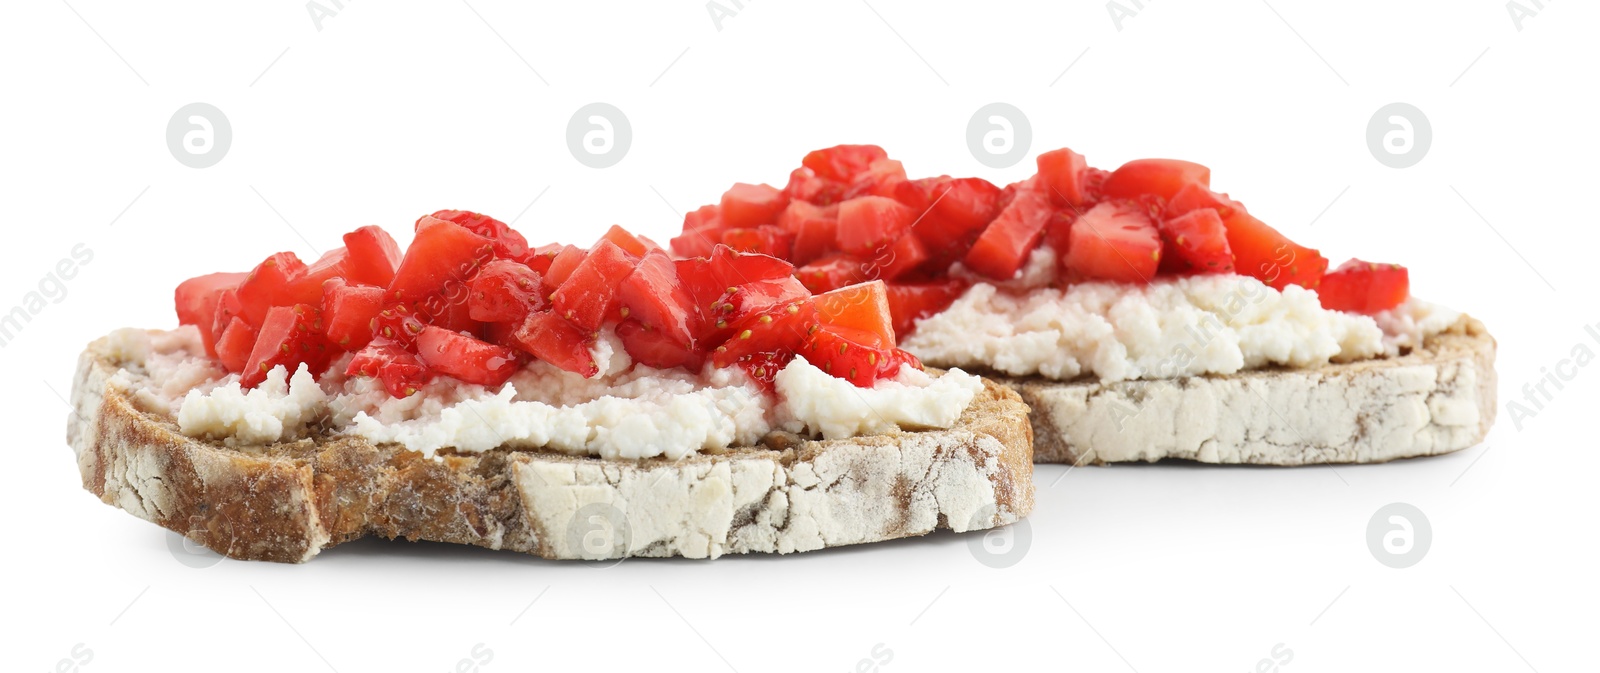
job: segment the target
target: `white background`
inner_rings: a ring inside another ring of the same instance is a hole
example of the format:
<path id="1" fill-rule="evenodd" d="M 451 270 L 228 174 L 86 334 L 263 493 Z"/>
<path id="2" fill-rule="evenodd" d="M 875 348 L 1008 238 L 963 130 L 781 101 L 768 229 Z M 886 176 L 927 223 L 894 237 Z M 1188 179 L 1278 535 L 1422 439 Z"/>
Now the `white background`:
<path id="1" fill-rule="evenodd" d="M 718 28 L 700 0 L 644 3 L 350 2 L 317 25 L 298 0 L 246 3 L 9 2 L 1 25 L 0 186 L 9 243 L 0 247 L 0 311 L 21 303 L 79 242 L 94 256 L 1 352 L 7 444 L 4 660 L 7 670 L 53 670 L 58 660 L 93 651 L 79 670 L 449 671 L 480 642 L 494 657 L 481 671 L 632 669 L 848 671 L 880 644 L 894 655 L 883 671 L 1050 669 L 1101 671 L 1249 671 L 1279 643 L 1294 655 L 1281 671 L 1572 670 L 1592 661 L 1596 626 L 1594 418 L 1600 368 L 1585 367 L 1536 415 L 1514 425 L 1504 405 L 1581 344 L 1600 353 L 1582 326 L 1600 321 L 1595 302 L 1595 4 L 1559 1 L 1516 24 L 1500 0 L 1318 3 L 1301 0 L 1147 3 L 1117 26 L 1103 2 L 934 4 L 906 0 L 748 1 Z M 664 240 L 677 230 L 681 211 L 713 200 L 734 180 L 782 182 L 807 150 L 843 142 L 878 142 L 917 175 L 978 175 L 1002 183 L 1027 176 L 1038 151 L 1069 145 L 1105 168 L 1141 156 L 1176 156 L 1209 164 L 1214 182 L 1278 228 L 1338 261 L 1354 256 L 1409 265 L 1416 293 L 1481 317 L 1500 340 L 1501 417 L 1484 445 L 1450 456 L 1375 466 L 1257 470 L 1180 464 L 1040 469 L 1026 556 L 1007 570 L 980 565 L 964 536 L 950 535 L 792 556 L 629 562 L 607 569 L 444 545 L 360 541 L 296 566 L 224 561 L 199 569 L 178 562 L 166 532 L 101 503 L 83 490 L 64 436 L 71 369 L 84 343 L 118 326 L 172 326 L 171 288 L 192 274 L 246 269 L 274 250 L 312 258 L 352 227 L 379 222 L 402 236 L 418 215 L 441 208 L 477 209 L 515 222 L 530 240 L 587 243 L 613 222 Z M 979 106 L 1001 100 L 1026 112 L 1034 135 L 1027 160 L 1004 170 L 983 167 L 966 148 L 966 123 Z M 634 128 L 629 154 L 609 170 L 582 167 L 565 148 L 567 118 L 594 100 L 619 106 Z M 1378 564 L 1364 542 L 1369 517 L 1389 502 L 1416 504 L 1432 523 L 1433 545 L 1421 564 L 1400 571 Z M 1366 148 L 1366 125 L 1376 109 L 1397 100 L 1418 106 L 1430 119 L 1434 142 L 1416 167 L 1386 168 Z M 188 169 L 167 151 L 164 128 L 182 104 L 213 103 L 232 122 L 232 148 L 215 167 Z"/>

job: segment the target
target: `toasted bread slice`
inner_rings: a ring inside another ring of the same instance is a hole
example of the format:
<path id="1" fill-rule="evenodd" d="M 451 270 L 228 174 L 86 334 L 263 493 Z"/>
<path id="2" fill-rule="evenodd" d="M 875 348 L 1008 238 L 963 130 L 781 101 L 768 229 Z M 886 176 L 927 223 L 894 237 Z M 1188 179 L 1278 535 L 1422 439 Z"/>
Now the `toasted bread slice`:
<path id="1" fill-rule="evenodd" d="M 1184 459 L 1202 462 L 1280 465 L 1382 462 L 1400 458 L 1447 453 L 1472 446 L 1484 439 L 1496 415 L 1495 342 L 1482 323 L 1463 314 L 1448 330 L 1425 339 L 1420 347 L 1395 357 L 1329 365 L 1315 369 L 1265 369 L 1224 376 L 1198 376 L 1168 380 L 1137 380 L 1112 383 L 993 377 L 1018 392 L 1033 411 L 1036 462 L 1080 464 Z"/>
<path id="2" fill-rule="evenodd" d="M 681 459 L 611 460 L 535 451 L 444 452 L 432 459 L 394 444 L 374 445 L 359 437 L 331 436 L 240 449 L 184 436 L 169 415 L 144 409 L 112 379 L 123 367 L 136 366 L 102 337 L 83 352 L 75 378 L 68 432 L 85 488 L 105 501 L 235 559 L 304 562 L 326 548 L 368 535 L 458 543 L 525 552 L 552 559 L 597 559 L 636 556 L 710 558 L 729 553 L 768 552 L 785 553 L 922 535 L 941 527 L 959 532 L 1007 525 L 1027 515 L 1033 507 L 1032 432 L 1018 394 L 989 381 L 952 428 L 819 441 L 774 432 L 760 445 Z"/>

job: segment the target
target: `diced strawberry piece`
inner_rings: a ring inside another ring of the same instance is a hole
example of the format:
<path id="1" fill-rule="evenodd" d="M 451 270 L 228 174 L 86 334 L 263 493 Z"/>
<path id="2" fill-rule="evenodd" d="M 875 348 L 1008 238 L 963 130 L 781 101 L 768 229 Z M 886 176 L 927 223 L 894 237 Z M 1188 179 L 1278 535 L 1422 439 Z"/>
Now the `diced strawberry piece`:
<path id="1" fill-rule="evenodd" d="M 493 242 L 496 257 L 510 259 L 521 259 L 529 252 L 529 246 L 525 238 L 518 232 L 510 228 L 507 224 L 489 216 L 467 211 L 453 210 L 441 210 L 427 217 L 453 222 Z M 421 228 L 423 222 L 419 219 L 417 227 Z"/>
<path id="2" fill-rule="evenodd" d="M 243 320 L 242 305 L 239 301 L 236 288 L 228 288 L 217 294 L 216 304 L 213 317 L 211 331 L 212 338 L 218 338 L 234 317 L 239 317 Z"/>
<path id="3" fill-rule="evenodd" d="M 858 254 L 869 254 L 896 240 L 909 231 L 917 216 L 915 211 L 890 198 L 878 196 L 864 196 L 845 201 L 839 205 L 837 240 L 839 249 L 847 253 Z"/>
<path id="4" fill-rule="evenodd" d="M 887 301 L 895 334 L 902 338 L 914 328 L 917 320 L 943 311 L 966 291 L 968 285 L 961 279 L 908 284 L 888 284 L 887 289 Z"/>
<path id="5" fill-rule="evenodd" d="M 815 321 L 815 306 L 809 298 L 788 293 L 783 301 L 765 304 L 755 310 L 747 307 L 731 325 L 730 336 L 713 351 L 713 363 L 720 367 L 730 366 L 750 359 L 759 354 L 796 350 L 801 347 Z M 761 283 L 773 283 L 777 281 L 764 281 Z"/>
<path id="6" fill-rule="evenodd" d="M 873 264 L 872 260 L 839 253 L 836 253 L 816 260 L 796 270 L 795 275 L 811 293 L 821 293 L 868 280 L 867 271 Z"/>
<path id="7" fill-rule="evenodd" d="M 571 321 L 586 333 L 596 332 L 602 325 L 608 313 L 614 308 L 619 287 L 636 266 L 636 261 L 619 247 L 607 240 L 600 240 L 554 293 L 551 302 L 555 313 Z"/>
<path id="8" fill-rule="evenodd" d="M 1193 184 L 1209 187 L 1210 170 L 1206 166 L 1187 161 L 1168 159 L 1141 159 L 1127 162 L 1105 179 L 1103 190 L 1106 197 L 1121 199 L 1136 199 L 1142 196 L 1156 197 L 1163 200 L 1169 200 L 1186 185 Z"/>
<path id="9" fill-rule="evenodd" d="M 399 345 L 379 340 L 375 340 L 353 356 L 345 372 L 347 376 L 363 376 L 379 378 L 388 393 L 395 398 L 409 397 L 430 381 L 433 375 L 415 354 L 405 350 Z"/>
<path id="10" fill-rule="evenodd" d="M 1190 183 L 1180 188 L 1168 202 L 1163 216 L 1169 218 L 1179 216 L 1201 208 L 1213 209 L 1225 220 L 1233 215 L 1234 210 L 1244 210 L 1242 205 L 1228 198 L 1227 194 L 1219 194 L 1198 183 Z"/>
<path id="11" fill-rule="evenodd" d="M 754 281 L 730 286 L 702 312 L 706 319 L 699 336 L 704 346 L 709 348 L 736 337 L 743 330 L 753 328 L 749 323 L 764 315 L 776 315 L 795 303 L 810 299 L 810 292 L 792 275 L 771 279 Z"/>
<path id="12" fill-rule="evenodd" d="M 872 162 L 864 172 L 858 174 L 844 195 L 846 199 L 869 195 L 893 198 L 899 185 L 906 181 L 906 174 L 901 162 L 889 158 Z"/>
<path id="13" fill-rule="evenodd" d="M 682 367 L 698 371 L 703 364 L 703 356 L 664 331 L 647 327 L 638 321 L 629 319 L 618 324 L 615 332 L 622 342 L 624 349 L 636 362 L 660 369 L 675 367 Z"/>
<path id="14" fill-rule="evenodd" d="M 931 261 L 927 265 L 941 273 L 953 263 L 962 259 L 969 251 L 985 227 L 998 216 L 1001 210 L 1002 190 L 991 183 L 978 178 L 959 178 L 938 177 L 902 183 L 897 191 L 897 200 L 919 213 L 912 232 L 922 241 Z"/>
<path id="15" fill-rule="evenodd" d="M 658 250 L 645 255 L 638 266 L 620 285 L 618 301 L 627 312 L 626 317 L 662 335 L 667 340 L 683 348 L 689 348 L 699 330 L 700 314 L 695 308 L 695 300 L 688 287 L 680 281 L 676 266 L 666 254 Z"/>
<path id="16" fill-rule="evenodd" d="M 764 184 L 737 183 L 722 196 L 719 209 L 722 225 L 727 228 L 753 228 L 760 225 L 775 223 L 777 217 L 787 205 L 788 197 L 781 191 L 774 187 Z"/>
<path id="17" fill-rule="evenodd" d="M 216 356 L 230 372 L 241 373 L 248 363 L 251 352 L 257 339 L 257 330 L 246 323 L 240 318 L 236 316 L 231 318 L 228 325 L 221 333 L 216 343 Z"/>
<path id="18" fill-rule="evenodd" d="M 857 176 L 869 169 L 873 162 L 888 159 L 887 153 L 880 147 L 872 145 L 839 145 L 834 147 L 813 151 L 807 154 L 802 161 L 803 166 L 809 169 L 822 178 L 848 184 L 854 181 Z"/>
<path id="19" fill-rule="evenodd" d="M 645 238 L 637 236 L 625 230 L 619 225 L 612 225 L 601 237 L 610 241 L 628 253 L 637 257 L 643 257 L 650 249 L 658 249 L 659 247 Z"/>
<path id="20" fill-rule="evenodd" d="M 799 354 L 811 363 L 836 377 L 842 378 L 859 387 L 871 387 L 879 379 L 895 376 L 907 356 L 898 355 L 892 341 L 884 342 L 878 334 L 834 325 L 823 325 L 814 330 Z"/>
<path id="21" fill-rule="evenodd" d="M 1061 260 L 1062 269 L 1069 277 L 1131 283 L 1148 283 L 1156 274 L 1161 259 L 1161 241 L 1158 229 L 1137 203 L 1102 202 L 1083 214 L 1071 227 L 1069 248 Z"/>
<path id="22" fill-rule="evenodd" d="M 1253 276 L 1280 291 L 1290 283 L 1316 290 L 1329 262 L 1316 250 L 1298 245 L 1260 220 L 1240 209 L 1224 219 L 1228 244 L 1234 256 L 1236 273 Z"/>
<path id="23" fill-rule="evenodd" d="M 719 204 L 708 204 L 686 214 L 684 218 L 683 231 L 712 227 L 721 228 L 721 209 Z"/>
<path id="24" fill-rule="evenodd" d="M 217 356 L 214 349 L 216 338 L 221 334 L 215 319 L 219 301 L 223 292 L 237 288 L 249 274 L 243 273 L 213 273 L 189 279 L 179 284 L 174 293 L 175 308 L 180 325 L 196 325 L 200 332 L 203 344 L 208 355 Z M 221 327 L 225 328 L 228 323 L 224 322 Z"/>
<path id="25" fill-rule="evenodd" d="M 829 252 L 835 244 L 837 233 L 837 207 L 825 207 L 797 200 L 791 202 L 778 219 L 778 226 L 794 236 L 791 252 L 787 259 L 797 264 L 807 263 Z"/>
<path id="26" fill-rule="evenodd" d="M 291 294 L 301 297 L 308 297 L 314 294 L 320 298 L 324 292 L 324 284 L 331 280 L 344 278 L 346 274 L 347 248 L 340 247 L 323 254 L 318 260 L 307 266 L 305 273 L 293 281 Z"/>
<path id="27" fill-rule="evenodd" d="M 426 301 L 432 296 L 464 296 L 466 284 L 481 265 L 494 257 L 494 244 L 488 239 L 450 221 L 425 216 L 421 219 L 414 239 L 401 261 L 386 295 L 386 299 L 410 303 Z"/>
<path id="28" fill-rule="evenodd" d="M 1088 203 L 1088 196 L 1084 179 L 1087 166 L 1085 158 L 1069 149 L 1063 148 L 1041 154 L 1036 159 L 1038 174 L 1043 185 L 1054 203 L 1060 206 L 1083 207 Z"/>
<path id="29" fill-rule="evenodd" d="M 810 168 L 800 167 L 791 172 L 789 181 L 783 191 L 793 201 L 802 201 L 820 205 L 836 204 L 843 199 L 849 185 L 817 176 Z"/>
<path id="30" fill-rule="evenodd" d="M 1040 242 L 1051 214 L 1051 205 L 1047 195 L 1033 191 L 1020 191 L 992 222 L 984 229 L 963 261 L 968 268 L 991 278 L 1006 280 L 1013 278 Z"/>
<path id="31" fill-rule="evenodd" d="M 1323 275 L 1321 284 L 1317 289 L 1321 304 L 1325 309 L 1366 314 L 1374 314 L 1398 307 L 1409 298 L 1409 271 L 1401 265 L 1373 263 L 1353 259 L 1342 264 L 1336 269 Z"/>
<path id="32" fill-rule="evenodd" d="M 594 377 L 600 371 L 588 344 L 588 335 L 570 322 L 552 312 L 543 311 L 531 313 L 512 337 L 524 351 L 563 370 L 574 372 L 586 377 Z"/>
<path id="33" fill-rule="evenodd" d="M 742 359 L 736 364 L 759 386 L 768 394 L 775 392 L 775 376 L 781 371 L 794 359 L 795 353 L 792 349 L 759 353 Z"/>
<path id="34" fill-rule="evenodd" d="M 545 289 L 553 291 L 567 280 L 578 266 L 589 253 L 585 250 L 572 245 L 566 245 L 554 257 L 543 279 Z"/>
<path id="35" fill-rule="evenodd" d="M 470 283 L 470 294 L 467 302 L 470 318 L 476 321 L 520 324 L 530 311 L 541 310 L 548 307 L 542 287 L 542 278 L 539 273 L 518 262 L 504 259 L 496 259 L 485 265 Z"/>
<path id="36" fill-rule="evenodd" d="M 1163 221 L 1158 225 L 1167 249 L 1162 261 L 1173 260 L 1179 262 L 1178 270 L 1187 273 L 1233 273 L 1233 254 L 1229 248 L 1223 221 L 1216 211 L 1208 208 L 1201 208 Z"/>
<path id="37" fill-rule="evenodd" d="M 335 279 L 325 285 L 321 304 L 324 323 L 324 332 L 330 342 L 346 351 L 354 351 L 362 348 L 372 339 L 374 322 L 383 307 L 383 288 L 364 285 L 349 284 L 341 279 Z"/>
<path id="38" fill-rule="evenodd" d="M 399 246 L 389 234 L 376 225 L 366 225 L 346 234 L 343 238 L 348 254 L 345 264 L 345 278 L 348 282 L 387 288 L 391 283 L 402 256 Z"/>
<path id="39" fill-rule="evenodd" d="M 321 289 L 300 284 L 296 282 L 305 275 L 307 268 L 293 252 L 282 252 L 270 256 L 256 267 L 240 285 L 238 291 L 242 314 L 249 324 L 263 326 L 268 308 L 303 303 L 314 304 L 320 301 Z"/>
<path id="40" fill-rule="evenodd" d="M 427 326 L 417 338 L 416 343 L 418 356 L 422 363 L 435 372 L 451 376 L 463 382 L 489 386 L 497 386 L 505 382 L 518 368 L 518 358 L 511 349 L 485 342 L 473 337 L 434 326 Z"/>
<path id="41" fill-rule="evenodd" d="M 703 257 L 709 255 L 713 247 L 720 239 L 720 233 L 724 228 L 720 214 L 720 206 L 714 204 L 703 206 L 685 215 L 681 234 L 669 241 L 672 251 L 681 257 Z"/>
<path id="42" fill-rule="evenodd" d="M 903 277 L 929 260 L 930 256 L 920 238 L 913 235 L 907 235 L 880 249 L 865 269 L 866 276 L 873 279 L 892 280 Z"/>
<path id="43" fill-rule="evenodd" d="M 885 282 L 876 280 L 846 287 L 816 295 L 813 299 L 817 307 L 817 318 L 822 324 L 859 330 L 877 335 L 886 343 L 892 345 L 897 342 Z"/>
<path id="44" fill-rule="evenodd" d="M 738 252 L 764 254 L 783 259 L 790 257 L 794 236 L 775 225 L 762 225 L 752 229 L 728 229 L 723 232 L 721 242 Z"/>
<path id="45" fill-rule="evenodd" d="M 308 304 L 297 304 L 290 306 L 274 306 L 268 310 L 241 375 L 241 387 L 253 388 L 263 382 L 272 368 L 280 365 L 285 367 L 291 377 L 301 364 L 306 364 L 313 375 L 320 375 L 327 366 L 331 353 L 322 334 L 318 309 Z"/>
<path id="46" fill-rule="evenodd" d="M 721 298 L 728 288 L 758 281 L 781 279 L 791 276 L 794 272 L 794 266 L 788 262 L 766 255 L 736 252 L 724 245 L 718 245 L 711 252 L 709 257 L 675 261 L 678 275 L 693 298 L 696 307 L 708 316 L 711 305 L 721 302 Z"/>

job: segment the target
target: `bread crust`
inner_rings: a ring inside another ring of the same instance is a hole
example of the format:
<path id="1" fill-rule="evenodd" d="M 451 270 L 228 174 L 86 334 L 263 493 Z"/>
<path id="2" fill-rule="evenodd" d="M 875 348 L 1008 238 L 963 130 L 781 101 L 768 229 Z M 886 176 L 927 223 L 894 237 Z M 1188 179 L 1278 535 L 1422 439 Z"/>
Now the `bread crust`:
<path id="1" fill-rule="evenodd" d="M 1179 379 L 1105 382 L 992 377 L 1018 392 L 1032 410 L 1036 462 L 1077 464 L 1182 459 L 1211 463 L 1287 465 L 1382 462 L 1402 458 L 1447 453 L 1476 445 L 1486 436 L 1496 416 L 1495 341 L 1481 322 L 1463 314 L 1449 329 L 1426 339 L 1420 347 L 1396 357 L 1332 364 L 1316 369 L 1273 368 L 1222 376 L 1196 376 Z"/>
<path id="2" fill-rule="evenodd" d="M 184 436 L 169 415 L 144 411 L 112 379 L 126 363 L 107 337 L 92 343 L 81 356 L 74 382 L 68 432 L 85 488 L 102 500 L 234 559 L 303 563 L 329 547 L 369 535 L 455 543 L 530 553 L 549 559 L 603 559 L 635 556 L 713 558 L 725 553 L 792 552 L 922 535 L 939 528 L 962 531 L 1003 526 L 1026 516 L 1033 508 L 1032 430 L 1018 394 L 990 381 L 951 429 L 818 441 L 775 433 L 762 445 L 680 459 L 612 460 L 535 451 L 444 452 L 434 459 L 393 444 L 375 445 L 360 437 L 333 436 L 252 447 L 232 447 Z"/>

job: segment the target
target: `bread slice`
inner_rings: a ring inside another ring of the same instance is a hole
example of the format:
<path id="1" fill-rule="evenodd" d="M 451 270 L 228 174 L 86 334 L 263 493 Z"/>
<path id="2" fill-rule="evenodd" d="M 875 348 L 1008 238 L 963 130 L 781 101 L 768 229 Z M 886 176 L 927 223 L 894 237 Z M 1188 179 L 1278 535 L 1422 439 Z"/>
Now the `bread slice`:
<path id="1" fill-rule="evenodd" d="M 1182 459 L 1211 463 L 1294 465 L 1333 463 L 1368 463 L 1451 452 L 1477 444 L 1485 437 L 1496 415 L 1495 342 L 1482 323 L 1463 314 L 1448 330 L 1425 339 L 1421 346 L 1396 357 L 1328 365 L 1317 369 L 1266 369 L 1225 376 L 1199 376 L 1177 379 L 1103 382 L 993 377 L 1018 392 L 1033 411 L 1036 462 L 1081 464 Z"/>
<path id="2" fill-rule="evenodd" d="M 1026 409 L 1016 393 L 989 381 L 951 429 L 816 441 L 774 432 L 759 446 L 676 459 L 612 460 L 535 451 L 444 452 L 432 459 L 394 444 L 374 445 L 359 437 L 329 436 L 264 446 L 236 448 L 183 436 L 169 414 L 146 411 L 112 377 L 129 363 L 106 337 L 91 344 L 81 356 L 74 383 L 67 440 L 75 451 L 84 487 L 105 501 L 235 559 L 303 562 L 332 546 L 368 535 L 458 543 L 525 552 L 551 559 L 650 557 L 714 558 L 726 553 L 793 552 L 922 535 L 939 528 L 961 531 L 1005 526 L 1027 515 L 1033 507 L 1031 432 Z"/>

